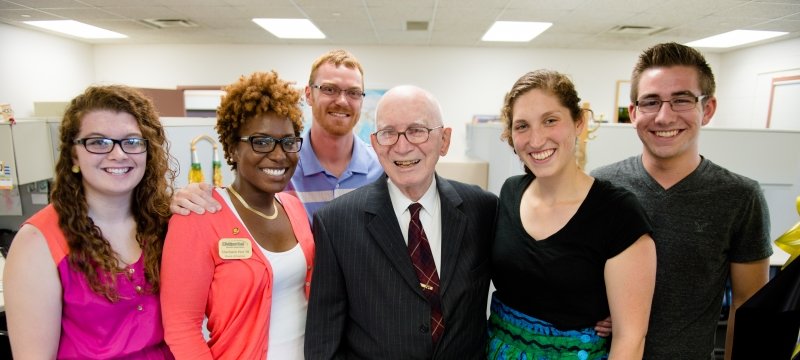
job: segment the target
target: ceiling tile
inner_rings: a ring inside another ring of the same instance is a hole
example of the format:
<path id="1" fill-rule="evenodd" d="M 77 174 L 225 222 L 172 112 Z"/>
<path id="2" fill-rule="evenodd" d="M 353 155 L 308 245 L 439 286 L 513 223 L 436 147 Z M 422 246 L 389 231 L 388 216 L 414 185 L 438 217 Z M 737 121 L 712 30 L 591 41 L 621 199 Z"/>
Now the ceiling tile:
<path id="1" fill-rule="evenodd" d="M 508 0 L 437 0 L 437 8 L 447 10 L 463 8 L 472 8 L 495 9 L 502 9 L 507 7 L 512 1 Z M 370 4 L 374 1 L 368 0 Z"/>
<path id="2" fill-rule="evenodd" d="M 127 8 L 138 7 L 163 6 L 164 1 L 154 0 L 82 0 L 82 2 L 92 6 L 99 7 L 123 7 Z"/>
<path id="3" fill-rule="evenodd" d="M 59 20 L 64 18 L 43 11 L 23 9 L 23 10 L 12 9 L 10 10 L 0 10 L 0 19 L 7 21 L 12 25 L 16 25 L 23 21 L 55 20 Z"/>
<path id="4" fill-rule="evenodd" d="M 370 11 L 366 8 L 362 7 L 357 7 L 343 11 L 341 7 L 329 6 L 307 6 L 300 9 L 299 13 L 304 13 L 307 17 L 311 19 L 343 21 L 366 21 L 370 15 Z"/>
<path id="5" fill-rule="evenodd" d="M 92 6 L 82 1 L 72 0 L 27 0 L 23 1 L 14 1 L 12 2 L 25 7 L 41 9 L 48 9 L 52 8 L 55 9 L 78 8 L 83 8 L 92 7 Z"/>
<path id="6" fill-rule="evenodd" d="M 507 9 L 497 17 L 497 20 L 510 21 L 524 21 L 547 22 L 555 22 L 567 16 L 572 13 L 570 10 L 549 9 L 533 8 L 526 8 L 524 9 Z"/>
<path id="7" fill-rule="evenodd" d="M 3 0 L 0 0 L 0 10 L 20 9 L 24 9 L 27 8 L 23 6 L 18 4 Z"/>
<path id="8" fill-rule="evenodd" d="M 117 15 L 122 18 L 137 20 L 144 19 L 173 19 L 180 18 L 182 14 L 172 9 L 163 6 L 153 5 L 154 6 L 134 7 L 111 7 L 103 8 L 104 10 Z"/>
<path id="9" fill-rule="evenodd" d="M 800 13 L 800 4 L 770 4 L 770 6 L 764 6 L 764 3 L 749 3 L 726 10 L 719 11 L 717 15 L 725 17 L 734 17 L 754 19 L 770 19 L 778 17 L 781 17 L 792 14 Z"/>
<path id="10" fill-rule="evenodd" d="M 529 9 L 552 10 L 571 10 L 578 9 L 584 6 L 585 0 L 510 0 L 506 9 Z"/>
<path id="11" fill-rule="evenodd" d="M 773 31 L 796 32 L 800 32 L 800 20 L 774 20 L 751 26 L 746 29 L 751 30 L 760 30 Z"/>
<path id="12" fill-rule="evenodd" d="M 97 8 L 90 8 L 76 9 L 72 8 L 70 9 L 61 9 L 56 13 L 65 19 L 75 20 L 88 23 L 94 20 L 102 20 L 123 19 L 126 17 Z M 47 12 L 47 9 L 43 10 Z"/>

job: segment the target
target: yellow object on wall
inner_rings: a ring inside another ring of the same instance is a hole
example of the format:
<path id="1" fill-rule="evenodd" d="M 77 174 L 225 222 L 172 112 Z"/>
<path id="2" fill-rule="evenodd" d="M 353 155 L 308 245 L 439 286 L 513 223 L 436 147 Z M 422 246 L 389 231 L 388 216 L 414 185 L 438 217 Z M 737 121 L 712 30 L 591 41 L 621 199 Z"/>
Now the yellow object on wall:
<path id="1" fill-rule="evenodd" d="M 213 171 L 212 180 L 214 186 L 220 187 L 223 185 L 222 182 L 221 163 L 219 157 L 218 143 L 211 137 L 207 135 L 201 135 L 194 138 L 191 142 L 191 167 L 189 173 L 189 183 L 200 183 L 204 182 L 204 177 L 196 148 L 197 144 L 201 140 L 205 140 L 213 145 L 213 152 L 212 167 Z"/>
<path id="2" fill-rule="evenodd" d="M 579 167 L 583 170 L 585 170 L 585 166 L 587 162 L 587 158 L 586 145 L 588 141 L 594 139 L 593 133 L 598 129 L 599 125 L 594 119 L 594 115 L 589 102 L 583 102 L 581 107 L 584 112 L 584 123 L 583 130 L 579 135 L 578 143 L 576 149 L 576 156 Z"/>
<path id="3" fill-rule="evenodd" d="M 800 255 L 800 221 L 791 228 L 775 240 L 776 246 L 790 254 L 790 257 L 783 266 L 784 268 L 796 258 Z M 798 196 L 796 200 L 796 209 L 799 215 L 800 213 L 800 196 Z"/>

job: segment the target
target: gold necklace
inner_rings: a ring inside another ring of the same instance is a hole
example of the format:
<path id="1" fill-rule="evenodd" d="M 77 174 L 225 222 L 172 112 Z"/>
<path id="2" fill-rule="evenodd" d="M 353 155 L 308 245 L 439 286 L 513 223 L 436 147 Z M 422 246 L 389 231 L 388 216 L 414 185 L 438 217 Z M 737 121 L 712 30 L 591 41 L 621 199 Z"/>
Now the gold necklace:
<path id="1" fill-rule="evenodd" d="M 267 215 L 253 208 L 234 190 L 232 186 L 227 188 L 239 201 L 245 208 L 265 219 L 269 220 L 273 220 L 277 217 L 278 213 L 277 205 L 275 205 L 276 199 L 273 199 L 273 215 Z"/>

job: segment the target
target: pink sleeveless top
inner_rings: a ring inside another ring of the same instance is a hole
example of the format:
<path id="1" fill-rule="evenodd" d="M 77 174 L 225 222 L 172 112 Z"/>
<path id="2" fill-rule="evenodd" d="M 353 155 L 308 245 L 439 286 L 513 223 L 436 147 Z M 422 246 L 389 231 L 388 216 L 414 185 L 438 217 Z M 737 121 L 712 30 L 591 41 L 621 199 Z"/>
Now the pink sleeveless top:
<path id="1" fill-rule="evenodd" d="M 145 279 L 142 256 L 136 263 L 126 268 L 126 273 L 118 275 L 116 284 L 119 300 L 112 302 L 92 291 L 84 275 L 70 268 L 67 257 L 68 249 L 66 240 L 58 225 L 58 215 L 50 204 L 25 222 L 36 227 L 44 236 L 58 270 L 62 287 L 62 302 L 61 336 L 57 355 L 58 359 L 174 359 L 163 339 L 163 328 L 158 294 L 149 293 L 150 286 Z"/>

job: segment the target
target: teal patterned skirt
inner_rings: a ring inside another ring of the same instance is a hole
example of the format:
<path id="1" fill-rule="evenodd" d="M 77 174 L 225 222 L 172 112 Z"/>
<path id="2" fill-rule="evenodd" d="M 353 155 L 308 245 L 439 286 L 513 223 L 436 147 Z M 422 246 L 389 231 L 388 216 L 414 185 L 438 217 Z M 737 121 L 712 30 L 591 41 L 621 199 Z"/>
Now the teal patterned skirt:
<path id="1" fill-rule="evenodd" d="M 610 342 L 605 338 L 598 336 L 593 328 L 588 328 L 564 331 L 556 329 L 552 324 L 524 314 L 509 307 L 493 296 L 491 304 L 491 312 L 488 323 L 488 335 L 489 339 L 486 349 L 487 359 L 496 360 L 518 359 L 533 360 L 603 360 L 608 358 L 608 354 Z"/>

